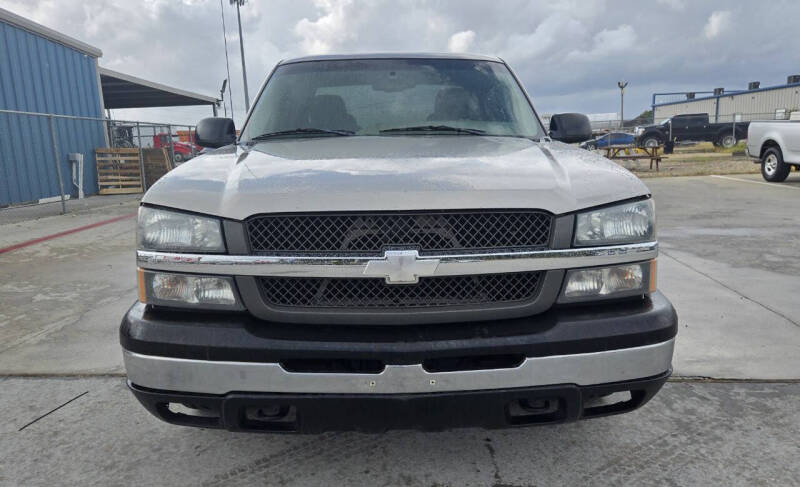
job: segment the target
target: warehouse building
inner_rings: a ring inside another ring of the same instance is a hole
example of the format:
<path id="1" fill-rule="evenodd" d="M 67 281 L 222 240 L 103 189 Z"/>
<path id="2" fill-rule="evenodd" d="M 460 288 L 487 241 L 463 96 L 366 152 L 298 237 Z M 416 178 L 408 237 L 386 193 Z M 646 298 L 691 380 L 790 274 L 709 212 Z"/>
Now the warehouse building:
<path id="1" fill-rule="evenodd" d="M 73 165 L 70 161 L 70 154 L 82 154 L 84 158 L 83 191 L 86 195 L 97 193 L 97 180 L 94 157 L 95 149 L 108 146 L 108 133 L 102 120 L 104 109 L 190 105 L 209 105 L 215 110 L 215 98 L 192 93 L 102 68 L 97 64 L 102 50 L 0 8 L 0 207 L 60 198 L 63 189 L 68 197 L 72 191 Z"/>
<path id="2" fill-rule="evenodd" d="M 761 88 L 759 81 L 750 82 L 747 90 L 728 90 L 721 88 L 706 92 L 654 93 L 652 100 L 653 117 L 655 122 L 680 114 L 707 113 L 711 121 L 722 122 L 780 119 L 787 119 L 792 111 L 800 111 L 800 75 L 787 76 L 786 84 Z"/>

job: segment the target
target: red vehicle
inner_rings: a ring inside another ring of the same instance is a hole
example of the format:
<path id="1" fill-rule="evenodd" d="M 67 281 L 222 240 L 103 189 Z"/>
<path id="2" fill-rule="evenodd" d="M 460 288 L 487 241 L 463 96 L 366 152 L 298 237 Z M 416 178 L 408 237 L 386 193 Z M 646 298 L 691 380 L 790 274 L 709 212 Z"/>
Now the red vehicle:
<path id="1" fill-rule="evenodd" d="M 174 155 L 173 162 L 176 164 L 180 164 L 190 159 L 199 153 L 203 148 L 190 142 L 182 142 L 173 137 L 173 147 Z M 153 135 L 153 148 L 169 148 L 170 144 L 169 135 L 168 133 L 161 133 Z"/>

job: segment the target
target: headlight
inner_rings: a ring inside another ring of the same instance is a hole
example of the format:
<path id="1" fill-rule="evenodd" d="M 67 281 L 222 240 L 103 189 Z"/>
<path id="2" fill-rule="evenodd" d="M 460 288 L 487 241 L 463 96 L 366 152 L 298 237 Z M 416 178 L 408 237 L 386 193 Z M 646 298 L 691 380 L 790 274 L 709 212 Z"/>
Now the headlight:
<path id="1" fill-rule="evenodd" d="M 174 251 L 225 252 L 225 247 L 223 241 L 220 220 L 213 218 L 147 207 L 140 207 L 138 214 L 138 248 L 143 250 Z"/>
<path id="2" fill-rule="evenodd" d="M 574 269 L 567 272 L 565 283 L 559 302 L 568 302 L 587 301 L 644 295 L 655 291 L 656 283 L 655 260 L 647 262 L 598 268 Z"/>
<path id="3" fill-rule="evenodd" d="M 635 127 L 634 130 L 634 135 L 640 135 L 644 132 L 644 128 L 642 127 Z"/>
<path id="4" fill-rule="evenodd" d="M 654 205 L 652 199 L 649 199 L 585 212 L 577 214 L 576 228 L 574 242 L 575 246 L 603 245 L 652 241 L 655 237 L 655 218 Z"/>
<path id="5" fill-rule="evenodd" d="M 144 303 L 168 306 L 193 307 L 212 309 L 243 309 L 237 298 L 232 277 L 166 273 L 139 269 L 139 299 Z"/>

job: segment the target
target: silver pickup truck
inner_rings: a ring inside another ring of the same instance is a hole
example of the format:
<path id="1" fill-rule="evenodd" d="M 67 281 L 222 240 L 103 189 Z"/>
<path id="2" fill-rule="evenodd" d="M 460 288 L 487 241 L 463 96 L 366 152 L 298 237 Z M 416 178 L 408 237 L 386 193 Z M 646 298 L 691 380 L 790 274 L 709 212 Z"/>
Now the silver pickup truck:
<path id="1" fill-rule="evenodd" d="M 576 114 L 554 115 L 546 132 L 516 76 L 501 59 L 480 56 L 395 54 L 309 57 L 280 62 L 266 80 L 238 136 L 232 119 L 212 118 L 199 122 L 195 137 L 201 146 L 218 148 L 173 170 L 148 190 L 139 209 L 137 251 L 139 298 L 122 319 L 120 337 L 130 390 L 151 413 L 172 424 L 245 431 L 315 433 L 330 430 L 444 429 L 464 426 L 511 427 L 569 421 L 631 411 L 649 401 L 669 377 L 678 317 L 670 303 L 656 288 L 657 248 L 654 205 L 647 187 L 632 174 L 608 160 L 558 141 L 577 142 L 592 137 L 587 118 Z"/>
<path id="2" fill-rule="evenodd" d="M 786 120 L 754 121 L 749 124 L 746 150 L 749 156 L 754 158 L 756 162 L 761 164 L 761 172 L 764 179 L 770 182 L 783 182 L 788 176 L 793 166 L 800 171 L 800 119 Z"/>

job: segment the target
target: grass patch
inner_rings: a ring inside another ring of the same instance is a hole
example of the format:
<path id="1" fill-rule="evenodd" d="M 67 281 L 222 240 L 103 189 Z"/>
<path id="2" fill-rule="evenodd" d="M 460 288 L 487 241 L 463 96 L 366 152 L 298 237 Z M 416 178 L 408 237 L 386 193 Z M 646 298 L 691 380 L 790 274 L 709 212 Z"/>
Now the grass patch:
<path id="1" fill-rule="evenodd" d="M 715 157 L 713 153 L 700 154 L 686 154 L 687 157 L 674 157 L 670 155 L 662 160 L 659 171 L 649 169 L 649 160 L 627 161 L 612 161 L 631 171 L 641 178 L 658 177 L 683 176 L 738 174 L 758 173 L 761 167 L 748 158 L 719 157 Z"/>

